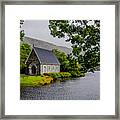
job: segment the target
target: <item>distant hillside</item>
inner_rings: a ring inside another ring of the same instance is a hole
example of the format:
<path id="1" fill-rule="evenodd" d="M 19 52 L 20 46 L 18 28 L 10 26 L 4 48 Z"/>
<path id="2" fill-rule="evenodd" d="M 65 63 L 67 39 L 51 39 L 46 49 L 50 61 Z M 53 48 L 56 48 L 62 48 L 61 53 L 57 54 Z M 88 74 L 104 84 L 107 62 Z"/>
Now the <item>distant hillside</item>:
<path id="1" fill-rule="evenodd" d="M 73 49 L 61 46 L 57 46 L 51 43 L 46 42 L 41 40 L 33 39 L 35 38 L 26 37 L 25 36 L 24 41 L 30 45 L 33 45 L 33 43 L 35 47 L 37 47 L 49 50 L 56 49 L 57 49 L 66 53 L 67 54 L 69 54 L 72 50 Z"/>

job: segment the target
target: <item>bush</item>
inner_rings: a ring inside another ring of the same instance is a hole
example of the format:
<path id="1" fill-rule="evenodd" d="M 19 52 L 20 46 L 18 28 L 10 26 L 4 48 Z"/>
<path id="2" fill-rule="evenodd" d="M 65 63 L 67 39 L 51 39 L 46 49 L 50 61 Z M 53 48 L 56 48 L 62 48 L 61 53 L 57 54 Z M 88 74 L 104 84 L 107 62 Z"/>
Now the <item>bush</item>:
<path id="1" fill-rule="evenodd" d="M 86 74 L 79 71 L 75 71 L 77 72 L 73 71 L 70 71 L 72 77 L 84 77 L 85 75 Z"/>
<path id="2" fill-rule="evenodd" d="M 67 78 L 71 77 L 71 73 L 67 72 L 62 72 L 60 73 L 62 78 Z"/>
<path id="3" fill-rule="evenodd" d="M 52 73 L 44 73 L 45 76 L 49 76 L 53 78 L 55 80 L 59 78 L 63 78 L 61 79 L 65 78 L 76 77 L 81 77 L 85 76 L 85 74 L 79 71 L 75 72 L 76 71 L 69 71 L 71 72 L 66 72 Z"/>
<path id="4" fill-rule="evenodd" d="M 43 74 L 51 77 L 54 79 L 63 78 L 67 78 L 71 77 L 71 73 L 67 72 L 61 72 L 57 73 L 45 73 Z"/>

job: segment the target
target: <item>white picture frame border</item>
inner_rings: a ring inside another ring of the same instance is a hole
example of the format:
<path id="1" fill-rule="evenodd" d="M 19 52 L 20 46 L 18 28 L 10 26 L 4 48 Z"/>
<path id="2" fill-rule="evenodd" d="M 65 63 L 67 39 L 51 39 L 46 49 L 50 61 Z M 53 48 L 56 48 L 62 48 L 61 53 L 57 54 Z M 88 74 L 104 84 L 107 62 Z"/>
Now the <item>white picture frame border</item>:
<path id="1" fill-rule="evenodd" d="M 119 55 L 119 6 L 120 6 L 118 1 L 114 1 L 115 0 L 111 1 L 35 1 L 16 1 L 2 2 L 2 12 L 1 17 L 2 19 L 1 30 L 2 28 L 1 33 L 1 60 L 2 64 L 1 69 L 1 100 L 0 98 L 1 104 L 0 103 L 1 109 L 1 118 L 4 119 L 24 119 L 60 119 L 58 118 L 65 119 L 69 119 L 67 118 L 74 119 L 94 119 L 98 119 L 102 118 L 102 119 L 114 118 L 119 119 L 119 57 L 118 59 Z M 70 5 L 68 4 L 76 5 L 74 4 L 88 5 L 115 5 L 116 9 L 115 7 L 115 64 L 115 87 L 116 85 L 115 94 L 115 115 L 80 115 L 5 115 L 5 46 L 4 48 L 5 44 L 5 15 L 4 17 L 5 9 L 5 5 L 8 5 L 6 4 L 11 5 L 33 5 L 37 4 L 46 5 L 50 4 L 52 5 L 61 4 L 59 5 L 63 4 Z"/>

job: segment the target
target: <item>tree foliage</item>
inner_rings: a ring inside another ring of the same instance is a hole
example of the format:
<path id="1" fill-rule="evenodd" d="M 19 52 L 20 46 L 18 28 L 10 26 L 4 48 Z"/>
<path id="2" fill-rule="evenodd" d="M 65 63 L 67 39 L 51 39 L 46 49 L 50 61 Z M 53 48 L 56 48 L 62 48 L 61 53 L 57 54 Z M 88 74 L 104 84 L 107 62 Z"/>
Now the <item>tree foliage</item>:
<path id="1" fill-rule="evenodd" d="M 56 49 L 54 49 L 51 51 L 55 54 L 59 61 L 61 65 L 60 66 L 60 71 L 67 71 L 69 66 L 69 62 L 65 53 L 58 50 Z"/>
<path id="2" fill-rule="evenodd" d="M 27 44 L 23 42 L 21 42 L 20 47 L 20 71 L 21 73 L 25 73 L 25 70 L 26 66 L 25 62 L 31 50 L 31 49 L 30 45 Z"/>
<path id="3" fill-rule="evenodd" d="M 20 39 L 22 42 L 25 35 L 24 30 L 21 30 L 20 33 Z"/>
<path id="4" fill-rule="evenodd" d="M 25 73 L 26 66 L 25 62 L 31 50 L 31 46 L 24 42 L 23 39 L 25 35 L 24 30 L 21 29 L 20 32 L 20 73 L 23 74 Z M 24 20 L 20 20 L 20 29 L 24 23 Z"/>
<path id="5" fill-rule="evenodd" d="M 72 54 L 69 54 L 67 58 L 69 61 L 69 65 L 68 69 L 69 71 L 73 77 L 79 77 L 83 74 L 80 73 L 82 73 L 81 69 L 81 65 L 79 64 L 77 59 L 72 56 Z"/>
<path id="6" fill-rule="evenodd" d="M 50 20 L 49 23 L 49 28 L 53 37 L 64 38 L 68 43 L 68 41 L 72 43 L 72 49 L 73 47 L 72 54 L 76 60 L 76 57 L 78 62 L 80 65 L 81 63 L 81 70 L 83 70 L 85 72 L 91 71 L 93 72 L 96 68 L 96 67 L 100 65 L 100 21 L 98 20 Z"/>
<path id="7" fill-rule="evenodd" d="M 77 58 L 76 60 L 73 56 L 72 58 L 72 55 L 67 55 L 63 52 L 60 51 L 56 49 L 54 49 L 52 50 L 54 54 L 55 54 L 59 61 L 61 65 L 60 66 L 61 71 L 66 72 L 67 72 L 71 73 L 72 77 L 78 77 L 82 75 L 81 73 L 81 69 L 80 71 L 81 68 L 80 65 L 77 60 Z"/>
<path id="8" fill-rule="evenodd" d="M 24 30 L 20 30 L 20 39 L 22 42 L 25 35 Z M 20 20 L 20 29 L 24 23 L 24 20 Z"/>

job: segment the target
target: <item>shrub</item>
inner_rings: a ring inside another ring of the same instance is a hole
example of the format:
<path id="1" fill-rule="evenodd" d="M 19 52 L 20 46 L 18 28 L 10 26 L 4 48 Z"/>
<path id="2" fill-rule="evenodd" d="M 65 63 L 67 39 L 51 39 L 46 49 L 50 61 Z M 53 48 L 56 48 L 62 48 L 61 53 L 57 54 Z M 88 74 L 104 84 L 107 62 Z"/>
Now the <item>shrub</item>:
<path id="1" fill-rule="evenodd" d="M 74 72 L 76 71 L 70 71 L 72 77 L 81 77 L 85 76 L 85 73 L 81 73 L 80 71 Z"/>
<path id="2" fill-rule="evenodd" d="M 71 77 L 71 73 L 67 72 L 61 72 L 57 73 L 44 73 L 44 75 L 50 76 L 54 79 L 63 78 L 67 78 Z"/>
<path id="3" fill-rule="evenodd" d="M 62 78 L 67 78 L 71 77 L 71 73 L 67 72 L 62 72 L 60 73 Z"/>

